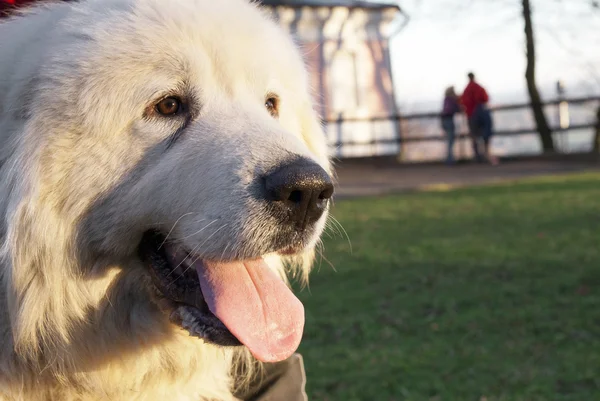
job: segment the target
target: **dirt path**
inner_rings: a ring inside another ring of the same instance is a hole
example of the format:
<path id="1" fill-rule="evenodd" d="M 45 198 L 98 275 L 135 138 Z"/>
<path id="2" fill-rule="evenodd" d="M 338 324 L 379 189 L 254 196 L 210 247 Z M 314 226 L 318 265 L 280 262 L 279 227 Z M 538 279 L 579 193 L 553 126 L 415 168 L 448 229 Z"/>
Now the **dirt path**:
<path id="1" fill-rule="evenodd" d="M 341 199 L 362 196 L 375 196 L 398 192 L 475 185 L 546 175 L 553 175 L 587 171 L 600 171 L 600 163 L 582 158 L 562 158 L 560 159 L 547 159 L 507 161 L 498 166 L 494 166 L 475 164 L 464 164 L 455 166 L 437 165 L 400 165 L 392 161 L 347 161 L 339 162 L 336 168 L 338 177 L 337 198 Z"/>

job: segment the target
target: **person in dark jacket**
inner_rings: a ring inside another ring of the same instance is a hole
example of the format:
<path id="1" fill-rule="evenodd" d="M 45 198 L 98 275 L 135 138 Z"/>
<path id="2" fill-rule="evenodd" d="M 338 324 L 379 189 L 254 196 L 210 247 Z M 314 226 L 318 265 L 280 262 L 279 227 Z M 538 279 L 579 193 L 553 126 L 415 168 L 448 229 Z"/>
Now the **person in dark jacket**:
<path id="1" fill-rule="evenodd" d="M 489 97 L 485 89 L 475 81 L 475 77 L 472 72 L 468 74 L 469 82 L 462 95 L 461 100 L 468 118 L 474 154 L 478 162 L 483 161 L 482 157 L 482 153 L 491 164 L 498 164 L 498 160 L 490 152 L 490 145 L 493 134 L 493 122 L 491 113 L 487 106 Z M 483 152 L 480 146 L 480 140 L 483 140 Z"/>
<path id="2" fill-rule="evenodd" d="M 458 96 L 456 95 L 454 87 L 452 86 L 446 89 L 441 116 L 441 124 L 447 139 L 447 164 L 451 165 L 455 163 L 454 152 L 453 150 L 455 141 L 456 131 L 456 127 L 454 119 L 454 116 L 461 111 L 461 107 Z"/>

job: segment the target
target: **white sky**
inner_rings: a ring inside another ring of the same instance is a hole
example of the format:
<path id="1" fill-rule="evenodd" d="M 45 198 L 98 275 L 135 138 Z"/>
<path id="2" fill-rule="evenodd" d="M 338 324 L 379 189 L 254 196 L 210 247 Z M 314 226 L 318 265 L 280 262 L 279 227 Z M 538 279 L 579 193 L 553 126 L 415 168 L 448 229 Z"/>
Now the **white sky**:
<path id="1" fill-rule="evenodd" d="M 523 21 L 521 15 L 520 0 L 401 0 L 400 4 L 411 18 L 406 28 L 397 35 L 391 44 L 394 79 L 399 103 L 406 110 L 436 110 L 446 87 L 454 84 L 459 94 L 466 83 L 466 73 L 470 70 L 474 71 L 479 81 L 488 89 L 492 102 L 503 103 L 526 100 L 524 73 L 525 63 Z M 538 85 L 547 97 L 555 96 L 555 82 L 560 79 L 564 82 L 569 95 L 600 94 L 600 9 L 593 9 L 590 5 L 591 0 L 532 0 L 534 8 L 534 23 L 537 31 Z"/>

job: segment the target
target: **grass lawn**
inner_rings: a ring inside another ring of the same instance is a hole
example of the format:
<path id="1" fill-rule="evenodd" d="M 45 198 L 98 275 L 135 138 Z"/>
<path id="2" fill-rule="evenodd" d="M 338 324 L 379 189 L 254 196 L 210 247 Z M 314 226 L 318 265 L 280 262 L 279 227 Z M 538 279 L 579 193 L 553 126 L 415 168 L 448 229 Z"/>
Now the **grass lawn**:
<path id="1" fill-rule="evenodd" d="M 345 237 L 330 229 L 331 238 L 325 238 L 325 255 L 336 271 L 324 259 L 312 274 L 310 288 L 299 293 L 306 307 L 307 322 L 301 351 L 305 359 L 310 400 L 335 401 L 449 400 L 474 401 L 600 400 L 600 175 L 592 173 L 441 192 L 420 193 L 337 202 L 333 213 L 347 231 L 353 250 Z"/>

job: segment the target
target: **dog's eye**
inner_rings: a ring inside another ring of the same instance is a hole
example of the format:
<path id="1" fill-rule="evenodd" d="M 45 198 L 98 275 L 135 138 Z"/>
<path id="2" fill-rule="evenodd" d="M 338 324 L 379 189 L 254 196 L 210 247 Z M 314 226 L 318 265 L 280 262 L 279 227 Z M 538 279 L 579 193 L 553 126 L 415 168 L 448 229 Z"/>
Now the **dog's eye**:
<path id="1" fill-rule="evenodd" d="M 267 110 L 274 117 L 278 117 L 279 111 L 279 101 L 278 97 L 274 95 L 269 95 L 265 101 L 265 106 Z"/>
<path id="2" fill-rule="evenodd" d="M 177 114 L 181 111 L 182 103 L 180 99 L 176 97 L 167 97 L 162 100 L 156 104 L 156 111 L 163 116 L 169 117 Z"/>

